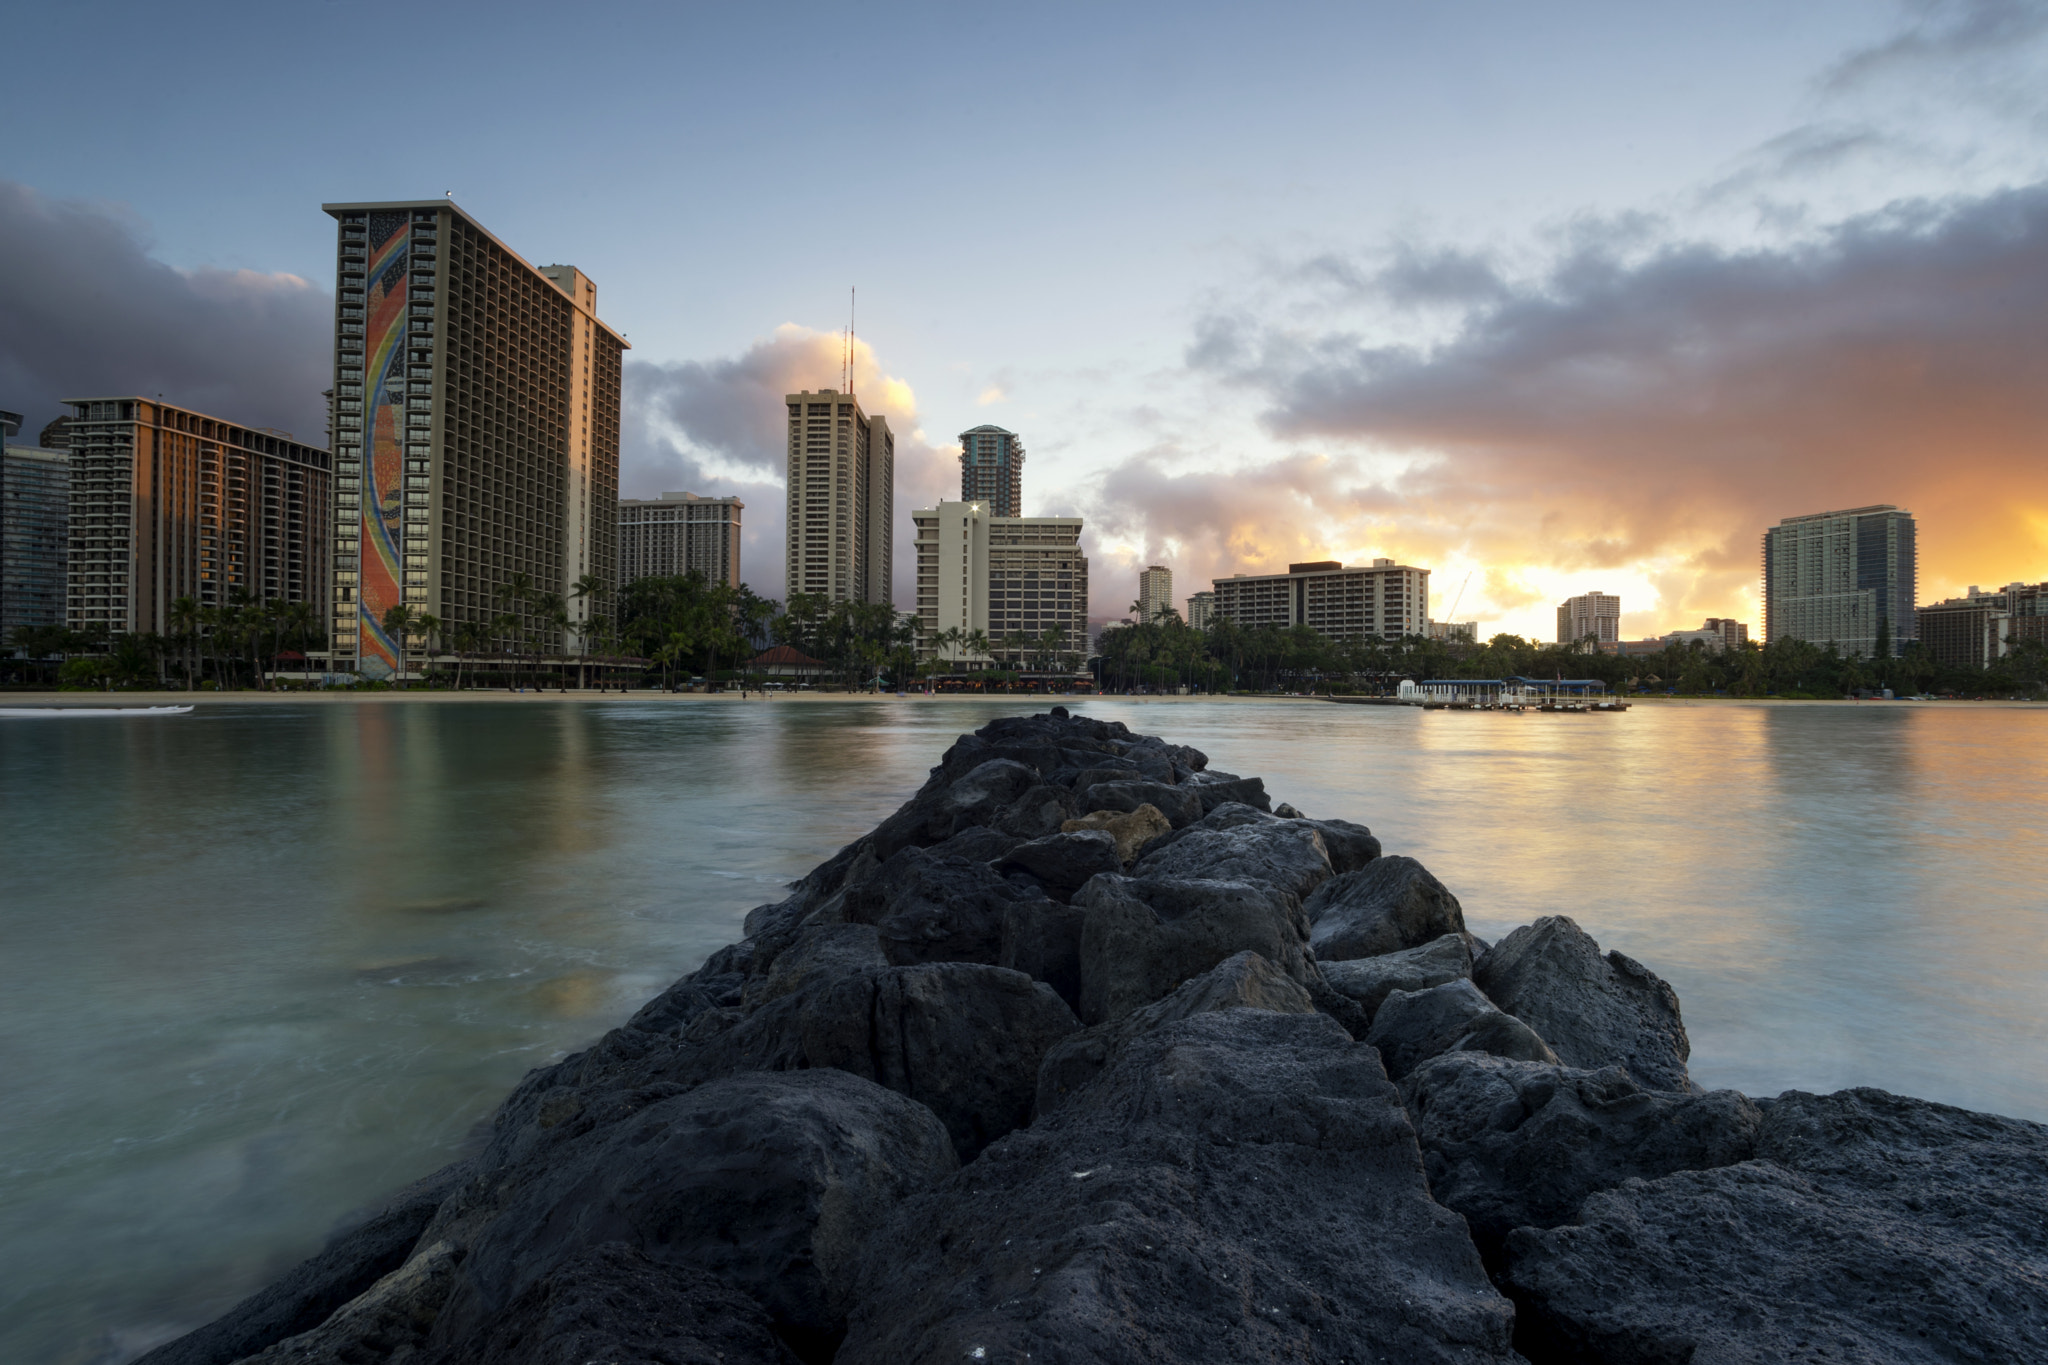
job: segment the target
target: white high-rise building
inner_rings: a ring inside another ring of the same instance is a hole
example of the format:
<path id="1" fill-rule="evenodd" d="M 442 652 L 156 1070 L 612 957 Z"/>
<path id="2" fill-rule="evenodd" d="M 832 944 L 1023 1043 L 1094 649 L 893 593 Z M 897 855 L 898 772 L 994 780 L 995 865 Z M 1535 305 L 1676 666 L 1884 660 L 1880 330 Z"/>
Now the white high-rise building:
<path id="1" fill-rule="evenodd" d="M 1080 655 L 1087 647 L 1088 561 L 1079 546 L 1081 518 L 1007 518 L 993 516 L 984 502 L 944 502 L 911 513 L 916 530 L 918 648 L 921 658 L 938 658 L 967 669 L 1047 653 L 1046 643 L 1057 635 L 1056 652 Z M 987 639 L 988 650 L 977 653 L 962 642 L 979 631 Z"/>
<path id="2" fill-rule="evenodd" d="M 788 424 L 786 594 L 818 594 L 832 601 L 892 603 L 893 438 L 886 417 L 865 415 L 853 394 L 823 390 L 786 395 Z"/>
<path id="3" fill-rule="evenodd" d="M 1215 619 L 1217 595 L 1214 590 L 1193 593 L 1187 600 L 1187 613 L 1186 620 L 1189 627 L 1196 630 L 1207 630 Z"/>
<path id="4" fill-rule="evenodd" d="M 1397 563 L 1381 556 L 1369 566 L 1346 566 L 1336 560 L 1291 564 L 1285 574 L 1240 575 L 1214 580 L 1216 619 L 1244 628 L 1308 626 L 1330 639 L 1396 638 L 1423 634 L 1427 628 L 1429 570 Z"/>
<path id="5" fill-rule="evenodd" d="M 1621 610 L 1618 596 L 1596 592 L 1570 597 L 1557 607 L 1557 643 L 1570 644 L 1591 638 L 1597 647 L 1612 647 L 1620 640 L 1619 619 Z"/>
<path id="6" fill-rule="evenodd" d="M 1173 609 L 1172 570 L 1153 564 L 1140 572 L 1137 603 L 1140 623 L 1156 623 L 1162 614 Z"/>

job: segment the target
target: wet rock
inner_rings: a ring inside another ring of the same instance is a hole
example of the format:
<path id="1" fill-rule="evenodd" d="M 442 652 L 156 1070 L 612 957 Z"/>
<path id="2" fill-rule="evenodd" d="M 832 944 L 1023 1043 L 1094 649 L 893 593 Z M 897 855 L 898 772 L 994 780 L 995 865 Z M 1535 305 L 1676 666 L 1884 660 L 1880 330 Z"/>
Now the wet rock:
<path id="1" fill-rule="evenodd" d="M 1550 1227 L 1571 1220 L 1588 1195 L 1635 1179 L 1652 1179 L 1683 1170 L 1719 1168 L 1751 1158 L 1763 1113 L 1745 1096 L 1729 1090 L 1700 1094 L 1647 1090 L 1619 1066 L 1590 1071 L 1465 1051 L 1447 1053 L 1422 1062 L 1400 1083 L 1422 1147 L 1433 1193 L 1439 1202 L 1465 1216 L 1484 1255 L 1493 1263 L 1509 1230 L 1519 1226 Z"/>
<path id="2" fill-rule="evenodd" d="M 1473 958 L 1466 936 L 1450 932 L 1418 948 L 1363 958 L 1325 961 L 1318 955 L 1319 970 L 1328 985 L 1359 1003 L 1369 1017 L 1393 990 L 1419 991 L 1471 976 Z"/>
<path id="3" fill-rule="evenodd" d="M 245 1365 L 357 1365 L 364 1362 L 414 1359 L 441 1313 L 455 1283 L 461 1252 L 457 1245 L 435 1241 L 417 1250 L 398 1268 L 343 1305 L 314 1328 L 274 1344 L 245 1359 Z"/>
<path id="4" fill-rule="evenodd" d="M 1115 838 L 1118 856 L 1123 864 L 1128 865 L 1148 844 L 1171 831 L 1172 825 L 1157 808 L 1148 804 L 1142 804 L 1133 811 L 1096 811 L 1084 816 L 1064 822 L 1061 827 L 1062 832 L 1071 833 L 1089 830 L 1104 830 Z"/>
<path id="5" fill-rule="evenodd" d="M 1311 1013 L 1314 1008 L 1308 991 L 1255 952 L 1241 952 L 1185 983 L 1164 999 L 1131 1012 L 1123 1018 L 1074 1033 L 1054 1044 L 1045 1056 L 1039 1071 L 1036 1115 L 1043 1117 L 1092 1082 L 1128 1041 L 1171 1022 L 1208 1011 L 1236 1008 L 1255 1008 L 1284 1013 Z"/>
<path id="6" fill-rule="evenodd" d="M 1101 872 L 1120 872 L 1123 867 L 1116 836 L 1108 830 L 1081 830 L 1054 834 L 1016 847 L 993 865 L 1000 875 L 1016 869 L 1030 873 L 1058 899 L 1066 900 L 1092 877 Z"/>
<path id="7" fill-rule="evenodd" d="M 783 1337 L 809 1356 L 836 1338 L 848 1308 L 863 1246 L 870 1232 L 906 1197 L 932 1187 L 957 1166 L 942 1124 L 921 1104 L 842 1071 L 825 1069 L 790 1073 L 737 1075 L 649 1105 L 628 1119 L 507 1178 L 515 1188 L 470 1245 L 432 1335 L 436 1348 L 475 1338 L 544 1279 L 607 1243 L 622 1243 L 655 1263 L 691 1266 L 725 1278 L 765 1307 Z"/>
<path id="8" fill-rule="evenodd" d="M 1170 994 L 1178 985 L 1242 951 L 1256 952 L 1295 980 L 1306 983 L 1315 971 L 1306 951 L 1307 927 L 1295 897 L 1283 891 L 1247 883 L 1101 875 L 1075 896 L 1074 904 L 1085 912 L 1081 949 L 1081 1020 L 1090 1025 L 1114 1020 Z"/>
<path id="9" fill-rule="evenodd" d="M 1568 1065 L 1588 1069 L 1622 1064 L 1645 1087 L 1683 1091 L 1690 1087 L 1686 1066 L 1690 1048 L 1674 990 L 1660 978 L 1618 951 L 1602 956 L 1595 941 L 1566 916 L 1552 916 L 1515 930 L 1489 951 L 1474 968 L 1474 980 L 1499 1007 L 1530 1024 Z"/>
<path id="10" fill-rule="evenodd" d="M 1419 991 L 1393 991 L 1380 1003 L 1364 1041 L 1379 1050 L 1388 1075 L 1398 1080 L 1423 1061 L 1447 1052 L 1472 1051 L 1532 1061 L 1555 1063 L 1557 1057 L 1527 1025 L 1497 1009 L 1469 980 L 1460 979 Z"/>
<path id="11" fill-rule="evenodd" d="M 1425 945 L 1448 933 L 1462 932 L 1465 926 L 1458 900 L 1416 860 L 1397 856 L 1372 858 L 1360 869 L 1348 871 L 1324 883 L 1303 906 L 1312 926 L 1312 938 L 1318 960 L 1325 963 L 1390 953 Z"/>
<path id="12" fill-rule="evenodd" d="M 1049 986 L 1071 1008 L 1078 1010 L 1080 995 L 1080 951 L 1085 912 L 1080 908 L 1047 898 L 1031 898 L 1017 902 L 1006 909 L 998 965 L 1022 973 Z"/>
<path id="13" fill-rule="evenodd" d="M 837 923 L 817 926 L 799 934 L 774 960 L 768 970 L 747 983 L 739 1002 L 750 1009 L 793 993 L 823 980 L 876 971 L 891 966 L 875 927 L 869 924 Z"/>
<path id="14" fill-rule="evenodd" d="M 651 1033 L 680 1033 L 702 1014 L 715 1009 L 738 1005 L 747 979 L 744 971 L 716 971 L 707 963 L 705 968 L 686 976 L 642 1007 L 627 1024 L 628 1028 Z"/>
<path id="15" fill-rule="evenodd" d="M 776 1335 L 767 1311 L 726 1279 L 689 1264 L 659 1262 L 628 1243 L 611 1241 L 574 1253 L 515 1295 L 507 1307 L 469 1335 L 419 1359 L 418 1365 L 609 1365 L 801 1365 Z"/>
<path id="16" fill-rule="evenodd" d="M 2048 1360 L 2048 1127 L 1862 1089 L 1823 1096 L 1789 1093 L 1766 1105 L 1754 1161 L 1627 1184 L 1587 1198 L 1575 1224 L 1509 1233 L 1507 1280 L 1520 1305 L 1530 1349 L 1583 1360 L 1935 1362 Z"/>
<path id="17" fill-rule="evenodd" d="M 407 1186 L 362 1222 L 337 1235 L 318 1253 L 206 1325 L 154 1349 L 140 1359 L 148 1365 L 226 1365 L 315 1328 L 345 1304 L 363 1294 L 404 1264 L 443 1201 L 469 1176 L 470 1163 L 454 1164 Z"/>
<path id="18" fill-rule="evenodd" d="M 850 922 L 874 925 L 888 960 L 896 966 L 939 961 L 995 963 L 1000 950 L 1005 909 L 1028 894 L 986 864 L 935 856 L 922 849 L 907 849 L 894 856 L 878 876 L 847 894 L 845 913 Z"/>
<path id="19" fill-rule="evenodd" d="M 1162 813 L 1176 829 L 1202 819 L 1203 807 L 1196 788 L 1182 788 L 1154 781 L 1117 781 L 1097 783 L 1080 794 L 1085 813 L 1102 810 L 1128 812 L 1135 811 L 1144 805 L 1150 805 Z"/>
<path id="20" fill-rule="evenodd" d="M 1174 1362 L 1184 1365 L 1277 1361 L 1511 1362 L 1512 1310 L 1488 1283 L 1461 1221 L 1429 1199 L 1411 1129 L 1374 1056 L 1321 1016 L 1228 1008 L 1168 1024 L 1131 1042 L 1097 1081 L 1047 1118 L 993 1146 L 973 1167 L 909 1202 L 869 1245 L 859 1302 L 835 1365 L 954 1361 Z"/>
<path id="21" fill-rule="evenodd" d="M 1205 827 L 1188 830 L 1172 842 L 1146 852 L 1132 870 L 1137 876 L 1246 882 L 1274 887 L 1301 900 L 1332 876 L 1332 867 L 1321 833 L 1306 823 L 1261 816 L 1258 820 L 1221 828 Z"/>

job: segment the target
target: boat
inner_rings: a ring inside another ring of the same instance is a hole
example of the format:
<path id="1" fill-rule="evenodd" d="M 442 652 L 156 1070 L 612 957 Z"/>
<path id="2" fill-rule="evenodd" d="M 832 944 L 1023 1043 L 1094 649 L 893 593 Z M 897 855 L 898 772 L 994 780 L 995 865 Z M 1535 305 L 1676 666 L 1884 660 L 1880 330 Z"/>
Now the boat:
<path id="1" fill-rule="evenodd" d="M 28 707 L 0 707 L 0 719 L 23 719 L 57 717 L 152 717 L 190 714 L 194 709 L 191 704 L 178 705 L 127 707 L 85 707 L 56 705 Z"/>

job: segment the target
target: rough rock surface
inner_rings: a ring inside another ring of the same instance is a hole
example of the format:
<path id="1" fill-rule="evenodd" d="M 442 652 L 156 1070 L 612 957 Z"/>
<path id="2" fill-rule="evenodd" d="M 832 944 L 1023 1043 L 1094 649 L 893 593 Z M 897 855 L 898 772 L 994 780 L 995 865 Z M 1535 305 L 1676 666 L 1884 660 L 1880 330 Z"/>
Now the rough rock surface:
<path id="1" fill-rule="evenodd" d="M 1461 933 L 1465 928 L 1460 904 L 1444 885 L 1413 859 L 1396 856 L 1375 858 L 1361 869 L 1346 872 L 1321 885 L 1303 906 L 1312 926 L 1312 938 L 1318 959 L 1325 962 L 1374 956 L 1425 945 L 1448 933 Z"/>
<path id="2" fill-rule="evenodd" d="M 1466 935 L 1450 933 L 1420 947 L 1365 958 L 1325 961 L 1318 955 L 1319 969 L 1330 986 L 1359 1003 L 1369 1017 L 1393 990 L 1419 991 L 1471 976 L 1473 957 Z"/>
<path id="3" fill-rule="evenodd" d="M 1597 943 L 1566 916 L 1552 916 L 1515 930 L 1491 949 L 1474 967 L 1474 981 L 1499 1007 L 1532 1026 L 1568 1065 L 1589 1069 L 1622 1064 L 1643 1086 L 1684 1091 L 1690 1086 L 1686 1065 L 1690 1050 L 1676 994 L 1668 984 L 1640 964 L 1616 951 L 1601 956 Z"/>
<path id="4" fill-rule="evenodd" d="M 1085 912 L 1081 948 L 1081 1021 L 1091 1025 L 1113 1020 L 1168 995 L 1185 981 L 1243 950 L 1256 952 L 1296 981 L 1308 982 L 1315 971 L 1306 954 L 1307 928 L 1295 898 L 1284 891 L 1240 882 L 1139 878 L 1105 875 L 1092 880 L 1074 899 Z"/>
<path id="5" fill-rule="evenodd" d="M 606 1243 L 621 1242 L 660 1262 L 690 1265 L 727 1278 L 763 1305 L 785 1338 L 804 1348 L 837 1337 L 866 1239 L 903 1199 L 933 1186 L 957 1167 L 944 1129 L 923 1106 L 839 1070 L 732 1076 L 647 1105 L 636 1114 L 565 1149 L 547 1163 L 508 1174 L 513 1191 L 499 1197 L 497 1214 L 469 1244 L 432 1332 L 433 1344 L 445 1347 L 488 1328 L 523 1292 L 574 1258 Z"/>
<path id="6" fill-rule="evenodd" d="M 1133 812 L 1149 804 L 1166 817 L 1173 827 L 1179 828 L 1201 819 L 1204 812 L 1197 788 L 1172 786 L 1152 781 L 1119 781 L 1095 784 L 1081 795 L 1086 814 L 1094 811 Z"/>
<path id="7" fill-rule="evenodd" d="M 1509 1362 L 1512 1312 L 1487 1281 L 1461 1221 L 1429 1199 L 1409 1123 L 1372 1053 L 1322 1017 L 1231 1008 L 1168 1024 L 1131 1042 L 1096 1083 L 1040 1122 L 992 1147 L 973 1167 L 909 1203 L 870 1246 L 859 1297 L 837 1365 L 954 1361 L 1165 1362 L 1193 1365 L 1271 1361 Z"/>
<path id="8" fill-rule="evenodd" d="M 1320 832 L 1307 823 L 1265 817 L 1260 821 L 1220 829 L 1198 828 L 1144 856 L 1133 867 L 1135 876 L 1246 882 L 1278 887 L 1298 899 L 1305 898 L 1333 874 L 1328 851 Z"/>
<path id="9" fill-rule="evenodd" d="M 1069 833 L 1090 830 L 1105 830 L 1114 836 L 1120 860 L 1127 865 L 1137 857 L 1141 849 L 1173 828 L 1158 808 L 1148 804 L 1142 804 L 1132 811 L 1098 811 L 1064 822 L 1061 829 Z"/>
<path id="10" fill-rule="evenodd" d="M 986 863 L 939 857 L 912 847 L 895 854 L 877 875 L 846 893 L 845 916 L 851 922 L 874 925 L 888 960 L 898 966 L 942 961 L 995 963 L 1000 951 L 1005 910 L 1031 893 L 1009 882 Z"/>
<path id="11" fill-rule="evenodd" d="M 1517 1226 L 1551 1227 L 1572 1219 L 1587 1196 L 1634 1179 L 1652 1179 L 1680 1171 L 1728 1166 L 1752 1157 L 1763 1113 L 1748 1098 L 1732 1090 L 1698 1094 L 1647 1090 L 1619 1066 L 1590 1071 L 1465 1051 L 1444 1054 L 1418 1064 L 1401 1085 L 1416 1127 L 1435 1198 L 1466 1217 L 1483 1252 L 1492 1262 L 1508 1232 Z"/>
<path id="12" fill-rule="evenodd" d="M 1508 1283 L 1523 1308 L 1522 1338 L 1535 1350 L 1596 1362 L 1651 1361 L 2017 1362 L 2048 1359 L 2048 1127 L 1860 1089 L 1820 1097 L 1791 1091 L 1766 1106 L 1753 1161 L 1630 1183 L 1588 1198 L 1573 1226 L 1516 1229 L 1508 1238 Z"/>
<path id="13" fill-rule="evenodd" d="M 1048 985 L 1070 1008 L 1078 1011 L 1080 996 L 1080 950 L 1085 911 L 1066 903 L 1044 898 L 1031 898 L 1014 903 L 1006 910 L 998 966 L 1018 971 Z"/>
<path id="14" fill-rule="evenodd" d="M 1419 991 L 1394 991 L 1379 1005 L 1364 1041 L 1379 1050 L 1388 1075 L 1398 1080 L 1427 1059 L 1448 1052 L 1481 1052 L 1531 1061 L 1556 1062 L 1556 1056 L 1528 1026 L 1497 1009 L 1469 980 L 1460 979 Z"/>
<path id="15" fill-rule="evenodd" d="M 1020 871 L 1030 874 L 1055 898 L 1066 900 L 1098 872 L 1121 873 L 1124 865 L 1115 835 L 1108 830 L 1082 830 L 1057 833 L 1017 846 L 992 865 L 998 874 Z"/>
<path id="16" fill-rule="evenodd" d="M 1128 1041 L 1177 1020 L 1207 1011 L 1236 1008 L 1255 1008 L 1284 1013 L 1308 1014 L 1315 1011 L 1309 992 L 1256 953 L 1247 951 L 1235 955 L 1202 974 L 1185 982 L 1169 996 L 1116 1020 L 1071 1034 L 1049 1048 L 1040 1066 L 1036 1112 L 1039 1117 L 1059 1107 L 1068 1097 L 1089 1085 Z"/>
<path id="17" fill-rule="evenodd" d="M 1262 811 L 1270 810 L 1270 799 L 1261 777 L 1240 777 L 1224 774 L 1202 774 L 1191 784 L 1201 799 L 1205 814 L 1226 803 L 1240 803 Z"/>

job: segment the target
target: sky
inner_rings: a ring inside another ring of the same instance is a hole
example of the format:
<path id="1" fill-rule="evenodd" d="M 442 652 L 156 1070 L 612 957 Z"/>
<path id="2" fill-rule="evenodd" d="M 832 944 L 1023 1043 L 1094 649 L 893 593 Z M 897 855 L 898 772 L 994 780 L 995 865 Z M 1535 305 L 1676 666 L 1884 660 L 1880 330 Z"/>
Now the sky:
<path id="1" fill-rule="evenodd" d="M 744 497 L 743 575 L 761 593 L 782 595 L 782 393 L 837 384 L 850 287 L 858 287 L 856 391 L 897 430 L 898 606 L 910 605 L 909 511 L 958 492 L 957 433 L 990 421 L 1023 435 L 1025 512 L 1084 517 L 1096 617 L 1125 615 L 1144 564 L 1168 564 L 1182 598 L 1218 575 L 1385 556 L 1431 569 L 1432 616 L 1548 639 L 1563 596 L 1618 592 L 1629 636 L 1695 627 L 1708 614 L 1759 622 L 1759 537 L 1779 517 L 1882 502 L 1918 516 L 1922 601 L 2048 572 L 2048 0 L 1646 3 L 809 5 L 422 3 L 382 14 L 335 2 L 151 5 L 80 2 L 16 13 L 0 72 L 0 401 L 39 428 L 65 397 L 145 391 L 247 423 L 319 433 L 328 383 L 334 227 L 321 202 L 448 195 L 533 263 L 573 262 L 598 281 L 600 314 L 629 337 L 621 490 Z"/>

